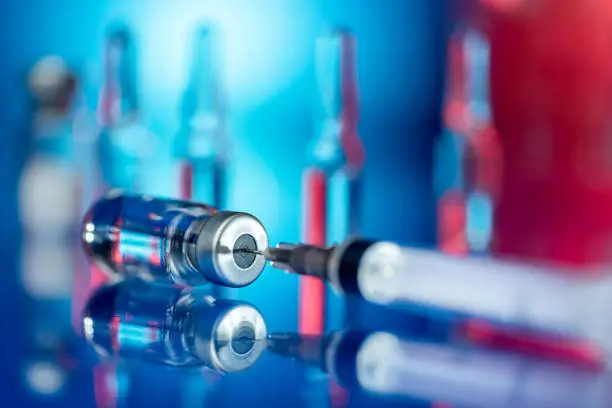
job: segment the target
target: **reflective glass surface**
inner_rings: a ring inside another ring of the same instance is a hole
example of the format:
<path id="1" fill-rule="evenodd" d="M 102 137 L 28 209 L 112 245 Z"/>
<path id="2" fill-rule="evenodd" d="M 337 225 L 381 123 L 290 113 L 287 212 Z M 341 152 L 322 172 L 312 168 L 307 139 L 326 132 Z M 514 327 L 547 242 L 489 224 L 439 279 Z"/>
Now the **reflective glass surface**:
<path id="1" fill-rule="evenodd" d="M 266 301 L 248 299 L 239 289 L 227 298 L 214 298 L 210 285 L 193 288 L 129 279 L 95 287 L 82 302 L 83 313 L 77 313 L 78 298 L 65 296 L 68 291 L 36 291 L 22 284 L 10 295 L 12 315 L 19 318 L 17 324 L 4 328 L 3 358 L 4 370 L 3 390 L 15 406 L 180 407 L 226 406 L 323 407 L 421 406 L 500 407 L 608 407 L 611 401 L 612 378 L 605 372 L 452 341 L 452 327 L 444 316 L 392 310 L 361 304 L 360 315 L 347 326 L 329 326 L 323 335 L 305 335 L 297 332 L 297 318 L 289 325 L 276 317 L 285 306 L 279 303 L 272 292 Z M 63 263 L 56 257 L 35 264 L 43 272 L 61 274 L 62 268 L 89 268 L 80 256 L 75 264 Z M 49 254 L 26 252 L 30 256 L 42 257 Z M 263 273 L 276 273 L 272 268 Z"/>

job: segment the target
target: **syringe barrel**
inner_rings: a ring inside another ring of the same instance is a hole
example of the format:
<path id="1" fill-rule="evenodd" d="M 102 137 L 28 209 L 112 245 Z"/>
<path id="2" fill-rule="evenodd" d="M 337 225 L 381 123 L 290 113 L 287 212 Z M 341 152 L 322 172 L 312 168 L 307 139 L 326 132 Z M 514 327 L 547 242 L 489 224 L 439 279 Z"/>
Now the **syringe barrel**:
<path id="1" fill-rule="evenodd" d="M 357 251 L 353 250 L 351 256 L 358 259 L 355 272 L 358 292 L 367 300 L 374 303 L 391 304 L 411 304 L 454 312 L 460 315 L 486 318 L 495 323 L 508 324 L 592 341 L 606 351 L 612 351 L 612 321 L 605 318 L 612 307 L 612 277 L 605 275 L 581 275 L 489 259 L 469 258 L 462 259 L 424 250 L 404 248 L 389 242 L 376 242 Z M 337 258 L 343 258 L 352 251 L 339 252 Z M 336 268 L 333 262 L 329 265 L 331 276 Z M 346 248 L 353 248 L 355 244 L 349 244 Z"/>
<path id="2" fill-rule="evenodd" d="M 117 277 L 138 276 L 146 280 L 166 280 L 177 284 L 194 286 L 210 282 L 232 287 L 241 287 L 252 283 L 262 271 L 265 265 L 264 256 L 237 250 L 238 249 L 263 250 L 268 246 L 267 233 L 258 219 L 247 213 L 219 211 L 209 206 L 192 202 L 124 194 L 115 189 L 93 205 L 86 215 L 83 223 L 82 236 L 86 252 L 104 270 Z"/>

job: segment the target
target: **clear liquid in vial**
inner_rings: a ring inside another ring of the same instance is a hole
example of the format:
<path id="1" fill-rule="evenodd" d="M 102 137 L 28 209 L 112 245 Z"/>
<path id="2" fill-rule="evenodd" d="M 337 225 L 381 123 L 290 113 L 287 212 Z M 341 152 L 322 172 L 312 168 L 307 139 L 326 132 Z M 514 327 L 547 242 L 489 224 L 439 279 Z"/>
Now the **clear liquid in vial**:
<path id="1" fill-rule="evenodd" d="M 177 283 L 201 284 L 206 282 L 189 261 L 185 251 L 188 246 L 194 244 L 197 237 L 197 226 L 208 219 L 217 211 L 208 205 L 176 200 L 170 200 L 140 196 L 123 195 L 119 190 L 114 190 L 92 206 L 85 217 L 83 228 L 83 239 L 86 251 L 90 257 L 108 273 L 126 276 L 139 276 L 148 280 L 157 279 L 170 279 Z"/>

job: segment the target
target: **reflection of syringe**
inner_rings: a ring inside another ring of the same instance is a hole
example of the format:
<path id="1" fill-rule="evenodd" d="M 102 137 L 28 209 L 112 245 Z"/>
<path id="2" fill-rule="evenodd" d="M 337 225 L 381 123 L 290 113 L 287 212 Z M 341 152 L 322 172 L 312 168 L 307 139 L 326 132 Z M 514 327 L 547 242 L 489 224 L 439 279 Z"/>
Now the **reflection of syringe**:
<path id="1" fill-rule="evenodd" d="M 412 341 L 387 332 L 335 332 L 323 336 L 288 333 L 274 333 L 269 335 L 268 349 L 275 353 L 303 361 L 328 373 L 337 381 L 348 387 L 366 390 L 377 396 L 393 396 L 430 401 L 441 401 L 457 406 L 484 407 L 537 407 L 572 408 L 577 406 L 598 408 L 610 406 L 610 376 L 581 370 L 562 365 L 512 354 L 500 353 L 453 345 Z"/>
<path id="2" fill-rule="evenodd" d="M 527 265 L 483 259 L 459 259 L 429 251 L 405 248 L 389 242 L 378 242 L 350 239 L 336 247 L 322 247 L 303 245 L 282 245 L 264 251 L 266 257 L 272 261 L 272 266 L 302 275 L 314 276 L 328 281 L 337 289 L 343 292 L 359 294 L 369 301 L 381 304 L 406 303 L 454 312 L 459 316 L 481 317 L 493 322 L 586 340 L 595 352 L 588 358 L 602 360 L 600 352 L 612 353 L 612 323 L 603 317 L 612 307 L 612 276 L 602 275 L 593 276 L 561 273 Z"/>

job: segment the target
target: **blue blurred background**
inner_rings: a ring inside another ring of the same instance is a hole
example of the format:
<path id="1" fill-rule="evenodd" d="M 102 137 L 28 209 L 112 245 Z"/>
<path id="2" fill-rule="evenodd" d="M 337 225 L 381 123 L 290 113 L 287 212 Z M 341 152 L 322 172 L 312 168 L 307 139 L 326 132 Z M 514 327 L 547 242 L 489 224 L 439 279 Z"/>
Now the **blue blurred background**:
<path id="1" fill-rule="evenodd" d="M 80 75 L 89 109 L 95 111 L 102 80 L 101 43 L 109 23 L 125 22 L 135 33 L 141 116 L 166 147 L 159 150 L 144 191 L 160 195 L 172 194 L 173 173 L 170 167 L 170 143 L 178 128 L 179 99 L 185 84 L 190 55 L 192 32 L 201 21 L 216 21 L 222 36 L 222 81 L 227 100 L 228 134 L 233 146 L 230 168 L 228 207 L 254 213 L 266 225 L 272 241 L 299 241 L 301 175 L 307 143 L 315 134 L 315 111 L 317 100 L 314 64 L 314 39 L 327 24 L 336 23 L 352 27 L 358 43 L 357 61 L 361 104 L 359 131 L 367 152 L 364 179 L 363 232 L 365 236 L 421 245 L 434 245 L 435 206 L 431 186 L 434 136 L 439 132 L 444 73 L 446 18 L 445 2 L 387 0 L 374 3 L 365 1 L 296 2 L 267 1 L 183 1 L 172 4 L 156 2 L 47 2 L 28 1 L 4 6 L 5 50 L 0 108 L 5 122 L 2 128 L 2 165 L 11 167 L 2 172 L 5 188 L 3 238 L 14 237 L 17 226 L 15 193 L 19 164 L 26 142 L 19 131 L 27 119 L 27 95 L 25 85 L 26 73 L 39 58 L 51 54 L 62 56 Z M 276 276 L 272 271 L 247 290 L 256 295 L 271 286 L 283 286 L 276 294 L 291 300 L 295 295 L 295 279 Z"/>
<path id="2" fill-rule="evenodd" d="M 108 26 L 121 21 L 133 31 L 136 45 L 137 83 L 141 118 L 159 138 L 161 145 L 147 169 L 143 192 L 170 197 L 175 189 L 171 157 L 171 142 L 179 127 L 179 102 L 186 83 L 193 31 L 201 21 L 214 21 L 221 35 L 221 85 L 226 98 L 228 130 L 231 146 L 227 208 L 254 213 L 265 225 L 272 241 L 300 241 L 301 181 L 307 143 L 314 137 L 317 101 L 314 52 L 315 39 L 328 24 L 349 26 L 356 37 L 360 108 L 359 134 L 366 150 L 362 215 L 362 235 L 422 246 L 435 245 L 435 210 L 432 182 L 434 136 L 439 133 L 444 84 L 447 34 L 449 30 L 447 3 L 442 0 L 382 0 L 290 1 L 276 0 L 160 1 L 58 1 L 25 0 L 18 2 L 4 2 L 0 11 L 2 62 L 0 70 L 0 118 L 0 177 L 2 222 L 0 228 L 6 283 L 0 286 L 0 294 L 8 314 L 2 330 L 4 363 L 18 370 L 28 352 L 15 327 L 28 324 L 19 307 L 19 261 L 15 255 L 21 238 L 17 197 L 19 177 L 25 161 L 29 143 L 23 132 L 30 117 L 26 77 L 37 60 L 48 55 L 61 56 L 76 73 L 88 109 L 94 119 L 102 81 L 102 42 Z M 297 278 L 269 270 L 255 283 L 236 296 L 258 304 L 269 325 L 295 330 L 297 309 Z M 18 390 L 15 395 L 27 399 L 22 380 L 13 370 L 0 370 L 3 386 Z M 90 379 L 83 376 L 83 396 L 90 394 Z M 56 401 L 58 406 L 68 406 L 66 401 Z"/>

